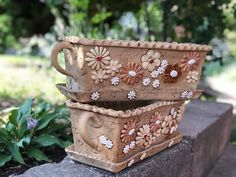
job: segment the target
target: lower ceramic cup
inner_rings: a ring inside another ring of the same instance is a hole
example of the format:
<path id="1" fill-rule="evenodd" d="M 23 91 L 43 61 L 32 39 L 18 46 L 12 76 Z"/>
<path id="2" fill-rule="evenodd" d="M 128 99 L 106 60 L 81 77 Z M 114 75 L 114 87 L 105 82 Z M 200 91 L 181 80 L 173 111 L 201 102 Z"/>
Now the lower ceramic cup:
<path id="1" fill-rule="evenodd" d="M 71 159 L 90 165 L 108 170 L 112 172 L 117 172 L 133 164 L 157 153 L 181 141 L 182 135 L 177 130 L 179 123 L 183 117 L 184 107 L 184 101 L 157 101 L 153 102 L 147 101 L 141 101 L 131 104 L 128 102 L 101 102 L 90 104 L 84 104 L 69 100 L 65 103 L 69 109 L 72 123 L 72 128 L 74 144 L 66 148 L 66 151 Z"/>

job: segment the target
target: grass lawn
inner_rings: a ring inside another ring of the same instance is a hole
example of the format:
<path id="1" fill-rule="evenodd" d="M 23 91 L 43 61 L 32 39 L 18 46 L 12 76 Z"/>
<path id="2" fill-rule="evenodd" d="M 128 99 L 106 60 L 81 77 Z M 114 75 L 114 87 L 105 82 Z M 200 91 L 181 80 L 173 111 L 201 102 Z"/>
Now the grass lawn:
<path id="1" fill-rule="evenodd" d="M 61 82 L 65 82 L 65 77 L 59 73 L 50 66 L 50 59 L 28 56 L 20 56 L 0 55 L 0 102 L 8 101 L 12 100 L 16 100 L 20 102 L 28 98 L 38 98 L 46 100 L 52 103 L 57 103 L 62 102 L 66 99 L 59 92 L 55 86 L 55 84 Z"/>

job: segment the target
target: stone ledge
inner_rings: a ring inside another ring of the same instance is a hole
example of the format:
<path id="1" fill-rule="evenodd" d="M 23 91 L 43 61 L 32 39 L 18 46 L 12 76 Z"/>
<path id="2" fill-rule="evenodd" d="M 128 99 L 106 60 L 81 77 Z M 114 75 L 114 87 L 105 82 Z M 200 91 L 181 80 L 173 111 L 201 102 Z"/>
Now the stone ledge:
<path id="1" fill-rule="evenodd" d="M 224 153 L 217 163 L 216 164 L 213 169 L 207 177 L 236 177 L 236 146 L 230 144 L 226 149 L 224 152 Z"/>
<path id="2" fill-rule="evenodd" d="M 110 176 L 124 176 L 161 177 L 171 177 L 175 176 L 182 177 L 203 177 L 210 171 L 216 161 L 222 153 L 228 141 L 231 127 L 232 117 L 232 106 L 228 104 L 211 102 L 192 101 L 187 107 L 184 118 L 180 126 L 180 129 L 185 136 L 182 142 L 141 162 L 138 163 L 116 174 L 100 169 L 72 161 L 66 157 L 61 163 L 55 164 L 46 164 L 32 168 L 27 171 L 23 174 L 17 177 L 78 177 L 91 176 L 95 177 Z"/>

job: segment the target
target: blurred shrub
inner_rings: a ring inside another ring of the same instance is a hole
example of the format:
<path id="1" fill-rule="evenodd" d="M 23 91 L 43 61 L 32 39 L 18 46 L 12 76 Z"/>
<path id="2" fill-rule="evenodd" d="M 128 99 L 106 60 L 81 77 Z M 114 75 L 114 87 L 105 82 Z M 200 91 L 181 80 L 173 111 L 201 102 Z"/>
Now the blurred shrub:
<path id="1" fill-rule="evenodd" d="M 38 161 L 47 161 L 49 160 L 42 150 L 42 148 L 49 147 L 53 147 L 57 146 L 60 148 L 64 148 L 71 144 L 71 136 L 65 133 L 66 128 L 70 127 L 70 123 L 68 119 L 69 115 L 67 109 L 63 106 L 58 106 L 54 109 L 52 109 L 50 104 L 45 102 L 39 102 L 37 106 L 33 106 L 33 100 L 29 99 L 24 102 L 25 103 L 18 108 L 12 109 L 8 114 L 7 120 L 0 118 L 1 123 L 0 124 L 0 166 L 2 166 L 9 161 L 13 160 L 21 164 L 25 164 L 25 159 L 32 158 Z"/>

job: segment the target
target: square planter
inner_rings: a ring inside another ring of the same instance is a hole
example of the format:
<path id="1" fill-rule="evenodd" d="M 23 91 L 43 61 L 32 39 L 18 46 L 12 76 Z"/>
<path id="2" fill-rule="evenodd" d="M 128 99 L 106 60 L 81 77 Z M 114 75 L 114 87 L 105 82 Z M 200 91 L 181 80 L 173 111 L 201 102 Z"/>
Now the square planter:
<path id="1" fill-rule="evenodd" d="M 183 117 L 184 107 L 184 101 L 158 101 L 154 102 L 148 101 L 138 101 L 131 104 L 128 102 L 99 102 L 91 104 L 85 104 L 69 100 L 65 103 L 69 109 L 72 123 L 72 128 L 74 143 L 72 146 L 66 148 L 66 151 L 69 155 L 69 157 L 77 161 L 94 166 L 108 170 L 112 172 L 117 172 L 133 164 L 159 152 L 181 141 L 182 135 L 177 130 L 179 123 Z M 111 107 L 114 109 L 107 109 Z"/>

